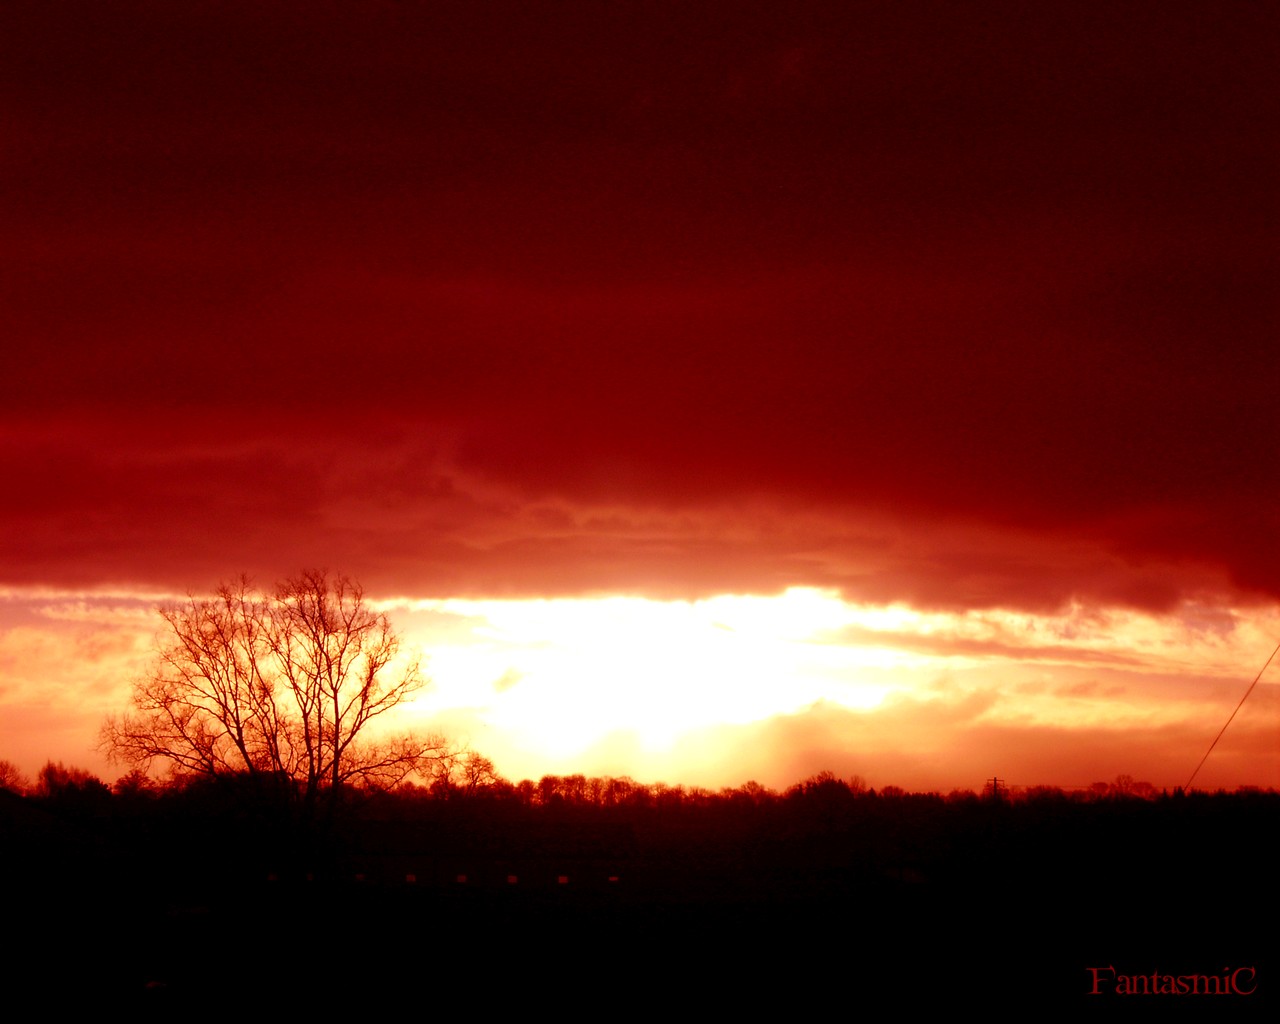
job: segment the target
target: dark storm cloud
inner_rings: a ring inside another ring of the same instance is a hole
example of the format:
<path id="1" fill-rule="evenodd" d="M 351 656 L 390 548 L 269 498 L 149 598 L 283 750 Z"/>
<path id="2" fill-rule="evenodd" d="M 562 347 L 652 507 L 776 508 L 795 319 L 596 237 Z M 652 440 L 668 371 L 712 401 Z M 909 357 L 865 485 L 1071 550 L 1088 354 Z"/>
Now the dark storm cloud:
<path id="1" fill-rule="evenodd" d="M 1019 5 L 742 5 L 162 4 L 9 4 L 4 15 L 5 217 L 0 300 L 9 353 L 3 378 L 6 570 L 12 580 L 161 579 L 334 564 L 402 591 L 747 590 L 817 582 L 869 599 L 1042 606 L 1081 596 L 1156 607 L 1211 586 L 1280 593 L 1275 466 L 1274 17 L 1264 8 L 1105 4 L 1050 11 Z"/>

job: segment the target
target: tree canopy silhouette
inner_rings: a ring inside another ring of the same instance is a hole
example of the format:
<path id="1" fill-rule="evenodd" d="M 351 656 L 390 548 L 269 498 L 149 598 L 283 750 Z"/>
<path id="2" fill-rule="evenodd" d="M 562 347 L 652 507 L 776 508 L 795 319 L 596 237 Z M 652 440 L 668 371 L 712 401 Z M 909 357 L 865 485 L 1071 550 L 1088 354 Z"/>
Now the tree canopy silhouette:
<path id="1" fill-rule="evenodd" d="M 397 734 L 373 736 L 372 724 L 413 697 L 426 684 L 417 658 L 402 656 L 400 639 L 386 615 L 371 609 L 359 584 L 313 570 L 280 583 L 270 595 L 254 589 L 247 578 L 219 587 L 214 595 L 159 609 L 165 625 L 153 669 L 135 684 L 129 713 L 108 718 L 102 730 L 102 742 L 112 760 L 144 768 L 161 761 L 177 776 L 246 776 L 283 790 L 311 807 L 323 792 L 333 798 L 348 783 L 394 786 L 413 774 L 425 775 L 450 752 L 440 735 Z"/>

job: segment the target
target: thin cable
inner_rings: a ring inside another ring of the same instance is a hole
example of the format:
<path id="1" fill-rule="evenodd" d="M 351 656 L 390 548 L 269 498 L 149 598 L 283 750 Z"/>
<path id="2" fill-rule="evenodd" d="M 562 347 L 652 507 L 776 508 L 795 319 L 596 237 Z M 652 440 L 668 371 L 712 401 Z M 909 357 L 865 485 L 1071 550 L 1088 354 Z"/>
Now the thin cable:
<path id="1" fill-rule="evenodd" d="M 1278 644 L 1260 670 L 1244 694 L 1229 718 L 1211 744 L 1185 786 L 1184 790 L 1189 792 L 1192 782 L 1218 742 L 1229 726 L 1243 704 L 1250 694 L 1273 659 L 1280 650 L 1280 644 Z"/>

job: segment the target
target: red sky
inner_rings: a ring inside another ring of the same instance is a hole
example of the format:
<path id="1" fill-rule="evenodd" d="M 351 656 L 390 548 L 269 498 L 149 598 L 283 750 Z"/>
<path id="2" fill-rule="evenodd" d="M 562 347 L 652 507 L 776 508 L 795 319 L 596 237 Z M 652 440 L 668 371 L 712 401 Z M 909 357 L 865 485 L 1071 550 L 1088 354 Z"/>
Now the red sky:
<path id="1" fill-rule="evenodd" d="M 6 339 L 0 390 L 0 582 L 19 604 L 37 594 L 182 593 L 246 571 L 265 581 L 318 564 L 351 574 L 384 597 L 441 600 L 626 595 L 672 601 L 817 587 L 861 606 L 1054 617 L 1072 608 L 1183 623 L 1207 609 L 1229 625 L 1274 611 L 1280 587 L 1276 310 L 1277 13 L 1264 4 L 416 4 L 388 3 L 7 3 L 0 15 L 0 331 Z M 1276 779 L 1274 729 L 1233 783 Z M 0 670 L 0 702 L 19 707 L 16 660 Z M 1270 650 L 1241 647 L 1240 693 Z M 801 730 L 783 745 L 798 765 L 818 742 Z M 1228 696 L 1201 723 L 1209 739 L 1234 703 Z M 19 662 L 29 641 L 7 636 Z"/>

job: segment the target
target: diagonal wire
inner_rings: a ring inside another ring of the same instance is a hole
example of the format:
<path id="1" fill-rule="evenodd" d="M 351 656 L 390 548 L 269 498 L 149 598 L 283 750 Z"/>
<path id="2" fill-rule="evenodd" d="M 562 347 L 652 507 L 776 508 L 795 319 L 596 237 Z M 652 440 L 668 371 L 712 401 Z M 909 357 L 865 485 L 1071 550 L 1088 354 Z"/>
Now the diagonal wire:
<path id="1" fill-rule="evenodd" d="M 1280 644 L 1278 644 L 1251 683 L 1227 721 L 1214 739 L 1203 757 L 1192 773 L 1184 789 L 1189 792 L 1192 782 L 1218 742 L 1227 729 L 1245 701 L 1253 690 L 1271 662 L 1280 651 Z"/>

